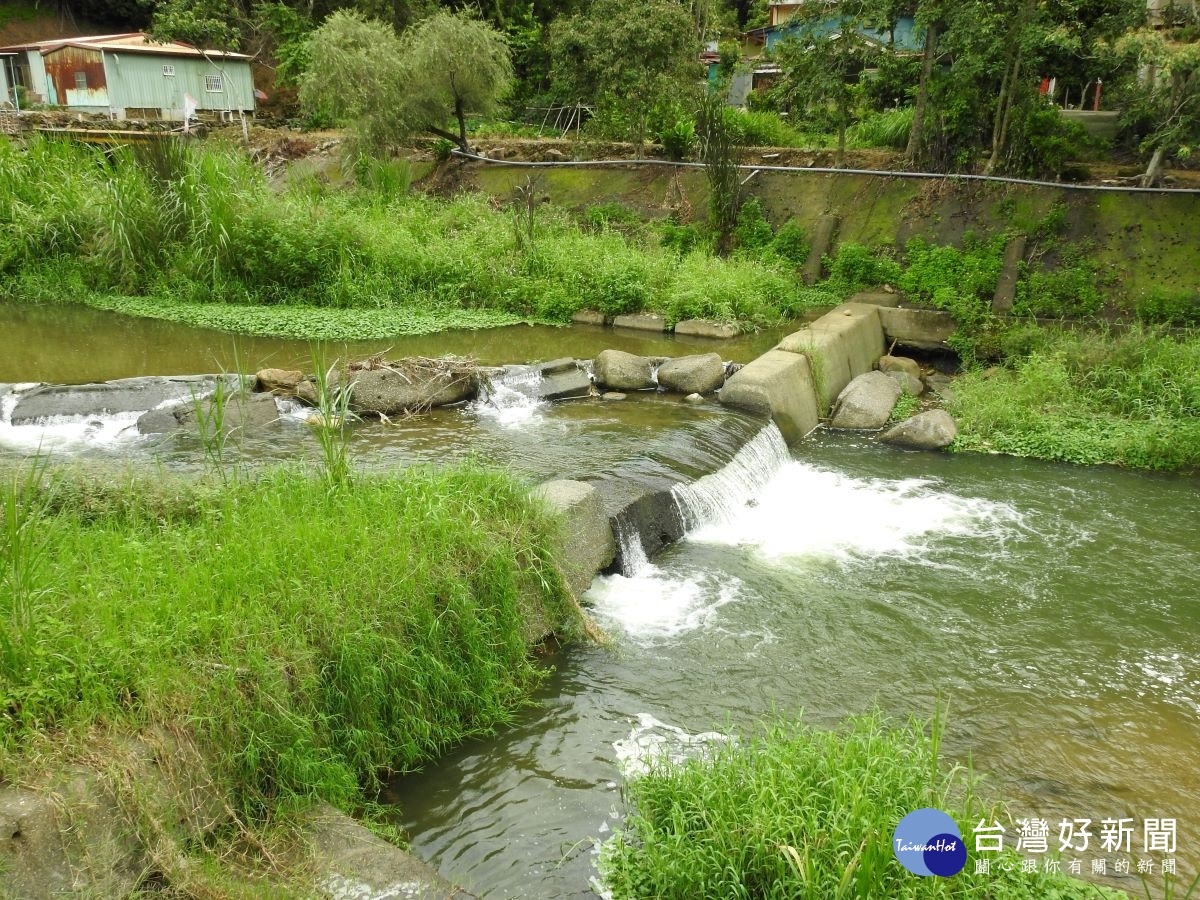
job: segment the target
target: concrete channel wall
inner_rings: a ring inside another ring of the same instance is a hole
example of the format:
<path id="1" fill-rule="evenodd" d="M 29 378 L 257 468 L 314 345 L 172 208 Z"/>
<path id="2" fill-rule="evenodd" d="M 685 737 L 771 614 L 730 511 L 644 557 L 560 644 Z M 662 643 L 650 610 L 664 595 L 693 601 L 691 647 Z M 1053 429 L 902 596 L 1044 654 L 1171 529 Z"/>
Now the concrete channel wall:
<path id="1" fill-rule="evenodd" d="M 843 388 L 855 377 L 871 370 L 884 351 L 884 335 L 879 306 L 862 303 L 845 303 L 798 331 L 784 338 L 776 347 L 745 366 L 730 378 L 720 392 L 720 400 L 724 404 L 769 416 L 779 427 L 789 445 L 793 445 L 814 429 Z"/>

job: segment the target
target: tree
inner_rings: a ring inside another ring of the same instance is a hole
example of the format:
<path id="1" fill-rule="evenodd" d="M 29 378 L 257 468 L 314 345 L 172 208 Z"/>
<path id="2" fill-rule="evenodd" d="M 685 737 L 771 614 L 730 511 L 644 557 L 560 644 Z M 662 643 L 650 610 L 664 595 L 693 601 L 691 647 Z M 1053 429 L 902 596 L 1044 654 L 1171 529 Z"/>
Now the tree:
<path id="1" fill-rule="evenodd" d="M 708 92 L 703 97 L 697 114 L 696 129 L 699 140 L 699 155 L 704 164 L 709 188 L 709 220 L 716 237 L 717 252 L 724 255 L 732 248 L 733 236 L 741 206 L 741 186 L 739 166 L 742 148 L 739 142 L 737 129 L 733 127 L 729 117 L 736 112 L 727 106 L 720 92 Z"/>
<path id="2" fill-rule="evenodd" d="M 512 82 L 512 64 L 505 38 L 485 23 L 463 14 L 439 12 L 398 36 L 390 25 L 345 10 L 334 14 L 310 36 L 308 47 L 309 64 L 301 80 L 301 102 L 311 111 L 354 123 L 359 150 L 375 154 L 416 132 L 425 131 L 453 140 L 463 151 L 469 150 L 465 121 L 468 114 L 491 114 Z M 457 135 L 442 128 L 452 117 L 458 122 Z"/>
<path id="3" fill-rule="evenodd" d="M 1161 180 L 1166 161 L 1172 154 L 1184 158 L 1191 153 L 1191 143 L 1200 141 L 1200 41 L 1175 41 L 1171 32 L 1142 29 L 1124 36 L 1116 45 L 1117 51 L 1137 62 L 1140 85 L 1132 111 L 1135 118 L 1141 118 L 1150 123 L 1140 149 L 1151 154 L 1141 184 L 1149 188 Z"/>
<path id="4" fill-rule="evenodd" d="M 773 92 L 782 106 L 812 115 L 826 114 L 837 133 L 839 139 L 834 167 L 843 167 L 845 160 L 846 132 L 852 122 L 856 83 L 859 75 L 877 51 L 875 45 L 864 37 L 859 29 L 871 25 L 871 6 L 861 0 L 849 0 L 831 8 L 819 3 L 803 7 L 792 19 L 798 28 L 780 44 L 775 57 L 781 71 L 780 79 Z"/>
<path id="5" fill-rule="evenodd" d="M 513 68 L 509 46 L 504 36 L 487 24 L 466 14 L 443 12 L 434 14 L 403 34 L 403 59 L 410 81 L 402 109 L 413 130 L 423 129 L 454 140 L 464 152 L 469 149 L 465 119 L 468 114 L 491 115 L 513 84 Z M 435 126 L 452 113 L 458 125 L 458 136 L 448 134 Z"/>
<path id="6" fill-rule="evenodd" d="M 552 82 L 559 99 L 592 103 L 598 118 L 638 142 L 644 141 L 653 110 L 673 106 L 696 94 L 701 75 L 696 25 L 689 8 L 671 0 L 595 0 L 587 13 L 568 17 L 551 25 Z"/>

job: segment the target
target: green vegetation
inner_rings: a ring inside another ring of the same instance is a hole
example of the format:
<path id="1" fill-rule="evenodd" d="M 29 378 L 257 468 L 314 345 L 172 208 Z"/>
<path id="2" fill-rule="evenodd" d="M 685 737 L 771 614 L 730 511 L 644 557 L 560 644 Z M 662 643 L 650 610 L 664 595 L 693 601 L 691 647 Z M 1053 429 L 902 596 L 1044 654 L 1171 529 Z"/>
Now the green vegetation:
<path id="1" fill-rule="evenodd" d="M 382 155 L 401 139 L 419 131 L 427 131 L 468 150 L 466 115 L 490 115 L 497 111 L 500 99 L 511 89 L 513 78 L 511 54 L 505 37 L 489 25 L 469 15 L 440 11 L 397 36 L 391 25 L 377 20 L 367 20 L 354 10 L 339 10 L 310 35 L 307 45 L 308 66 L 301 77 L 301 98 L 311 115 L 322 116 L 353 126 L 352 153 Z M 457 123 L 457 134 L 445 131 L 441 125 L 451 118 Z"/>
<path id="2" fill-rule="evenodd" d="M 304 182 L 280 194 L 240 152 L 218 148 L 187 150 L 172 144 L 106 156 L 90 148 L 34 139 L 24 151 L 0 141 L 0 298 L 34 302 L 81 301 L 99 307 L 246 332 L 317 338 L 373 337 L 526 321 L 564 322 L 578 309 L 590 307 L 612 314 L 654 309 L 673 320 L 695 316 L 738 322 L 751 329 L 795 315 L 814 300 L 798 288 L 791 260 L 777 254 L 714 259 L 703 240 L 678 248 L 663 245 L 660 228 L 636 234 L 580 223 L 563 210 L 538 205 L 528 233 L 515 234 L 510 214 L 477 195 L 443 201 L 404 194 L 408 179 L 376 165 L 359 170 L 370 187 L 337 191 Z M 793 228 L 779 246 L 784 253 L 798 244 Z"/>
<path id="3" fill-rule="evenodd" d="M 956 381 L 950 409 L 961 429 L 953 449 L 1003 453 L 1086 464 L 1106 463 L 1146 469 L 1200 469 L 1200 334 L 1172 337 L 1157 331 L 1138 329 L 1112 335 L 1021 327 L 1003 335 L 1010 361 L 1003 367 L 970 372 Z"/>
<path id="4" fill-rule="evenodd" d="M 602 848 L 600 871 L 615 897 L 693 897 L 790 898 L 865 897 L 1090 898 L 1116 897 L 1125 895 L 1059 875 L 1023 872 L 1015 853 L 995 854 L 991 873 L 975 875 L 971 867 L 952 879 L 914 877 L 901 867 L 891 849 L 892 834 L 901 817 L 921 807 L 935 807 L 948 812 L 966 836 L 981 818 L 1004 819 L 998 809 L 977 797 L 971 776 L 960 769 L 942 771 L 939 755 L 940 725 L 887 724 L 876 714 L 850 720 L 838 734 L 796 724 L 771 724 L 747 740 L 724 743 L 680 766 L 659 759 L 645 775 L 631 779 L 624 791 L 630 811 L 624 830 Z"/>
<path id="5" fill-rule="evenodd" d="M 320 798 L 346 809 L 360 807 L 388 772 L 412 769 L 466 738 L 507 723 L 539 677 L 528 644 L 553 628 L 574 629 L 578 616 L 549 549 L 556 525 L 525 497 L 524 487 L 505 475 L 468 466 L 443 470 L 410 469 L 393 478 L 320 479 L 296 468 L 272 471 L 259 478 L 170 486 L 148 479 L 114 483 L 67 473 L 4 474 L 0 493 L 0 780 L 69 754 L 98 732 L 128 733 L 163 725 L 193 736 L 244 822 L 261 823 Z"/>

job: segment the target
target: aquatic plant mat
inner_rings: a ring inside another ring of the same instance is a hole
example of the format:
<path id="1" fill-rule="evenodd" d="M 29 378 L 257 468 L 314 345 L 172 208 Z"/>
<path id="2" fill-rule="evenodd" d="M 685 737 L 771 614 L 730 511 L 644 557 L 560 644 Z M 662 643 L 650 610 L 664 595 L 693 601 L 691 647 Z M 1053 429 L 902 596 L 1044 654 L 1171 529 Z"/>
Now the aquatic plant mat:
<path id="1" fill-rule="evenodd" d="M 624 793 L 629 812 L 624 829 L 602 847 L 600 867 L 604 881 L 616 898 L 829 898 L 833 897 L 876 898 L 970 897 L 975 898 L 1113 898 L 1127 895 L 1056 874 L 1022 872 L 1021 858 L 1010 851 L 991 853 L 989 874 L 975 874 L 972 830 L 981 819 L 1005 818 L 975 795 L 969 772 L 939 769 L 940 723 L 891 723 L 874 714 L 849 720 L 835 733 L 783 722 L 768 725 L 745 740 L 711 744 L 704 753 L 681 764 L 660 758 L 626 784 Z M 952 878 L 920 877 L 905 871 L 892 852 L 893 831 L 904 815 L 927 806 L 947 811 L 967 838 L 968 867 Z"/>
<path id="2" fill-rule="evenodd" d="M 389 772 L 411 770 L 470 736 L 485 734 L 510 721 L 542 674 L 530 654 L 531 642 L 553 630 L 577 628 L 577 611 L 549 550 L 556 525 L 526 499 L 525 486 L 504 474 L 469 465 L 443 469 L 410 469 L 389 478 L 359 477 L 337 484 L 290 467 L 257 477 L 184 484 L 161 478 L 106 482 L 78 475 L 26 469 L 0 477 L 0 781 L 36 780 L 40 771 L 89 755 L 99 733 L 137 735 L 167 726 L 194 739 L 237 819 L 258 829 L 320 799 L 344 809 L 361 809 Z"/>

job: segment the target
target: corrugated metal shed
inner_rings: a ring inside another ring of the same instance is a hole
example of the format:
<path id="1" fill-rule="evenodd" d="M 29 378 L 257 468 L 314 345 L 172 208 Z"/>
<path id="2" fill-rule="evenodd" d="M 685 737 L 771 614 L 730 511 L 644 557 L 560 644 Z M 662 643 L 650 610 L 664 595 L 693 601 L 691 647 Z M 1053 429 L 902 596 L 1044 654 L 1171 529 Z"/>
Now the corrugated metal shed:
<path id="1" fill-rule="evenodd" d="M 152 43 L 143 33 L 127 33 L 111 35 L 52 40 L 1 48 L 0 52 L 17 52 L 29 68 L 23 80 L 38 100 L 75 109 L 107 112 L 117 117 L 183 119 L 185 98 L 191 96 L 198 111 L 254 112 L 255 98 L 248 55 L 206 50 L 182 42 Z"/>
<path id="2" fill-rule="evenodd" d="M 15 58 L 15 54 L 11 53 L 0 53 L 0 105 L 6 102 L 13 102 L 12 90 L 13 82 L 13 76 L 11 71 L 12 63 Z"/>

